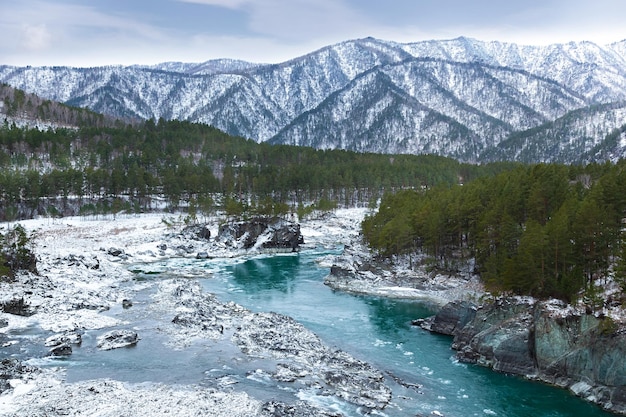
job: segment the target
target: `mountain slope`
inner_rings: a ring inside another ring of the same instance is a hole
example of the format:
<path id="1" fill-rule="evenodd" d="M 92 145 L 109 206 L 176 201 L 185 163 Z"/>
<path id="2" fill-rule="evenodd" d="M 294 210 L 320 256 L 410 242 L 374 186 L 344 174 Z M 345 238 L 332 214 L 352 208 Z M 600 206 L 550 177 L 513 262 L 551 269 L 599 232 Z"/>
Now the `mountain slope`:
<path id="1" fill-rule="evenodd" d="M 538 76 L 550 79 L 570 89 L 595 102 L 610 102 L 624 100 L 626 96 L 626 48 L 623 42 L 602 47 L 590 42 L 574 42 L 544 46 L 528 46 L 498 42 L 483 42 L 466 38 L 459 38 L 446 41 L 431 41 L 408 44 L 404 46 L 405 50 L 415 57 L 428 57 L 444 59 L 459 62 L 474 62 L 494 66 L 500 66 L 523 70 Z"/>
<path id="2" fill-rule="evenodd" d="M 377 69 L 358 78 L 345 89 L 331 96 L 315 110 L 303 114 L 269 142 L 313 147 L 323 149 L 344 149 L 363 152 L 398 153 L 435 153 L 441 147 L 435 139 L 442 136 L 449 136 L 470 138 L 472 134 L 468 129 L 442 114 L 426 107 L 395 86 L 387 74 Z M 465 153 L 467 146 L 455 148 L 456 143 L 452 142 L 442 153 L 455 154 Z M 414 132 L 410 136 L 403 132 Z M 358 126 L 353 122 L 359 120 Z M 373 143 L 377 148 L 373 149 Z"/>
<path id="3" fill-rule="evenodd" d="M 273 138 L 270 142 L 332 149 L 339 148 L 366 152 L 421 153 L 435 153 L 475 162 L 482 151 L 496 145 L 512 132 L 531 128 L 586 104 L 583 98 L 554 83 L 520 71 L 428 59 L 411 59 L 402 62 L 378 67 L 357 79 L 315 109 L 296 119 Z"/>
<path id="4" fill-rule="evenodd" d="M 624 156 L 626 148 L 624 142 L 621 138 L 626 124 L 626 102 L 621 102 L 581 109 L 569 113 L 555 120 L 532 129 L 514 134 L 494 148 L 487 150 L 480 158 L 484 161 L 496 161 L 505 158 L 525 162 L 569 162 L 580 163 L 594 161 L 615 160 Z M 605 131 L 607 126 L 616 126 L 609 132 Z"/>
<path id="5" fill-rule="evenodd" d="M 0 81 L 46 98 L 119 117 L 179 119 L 211 124 L 231 134 L 256 140 L 368 151 L 412 153 L 431 152 L 475 162 L 509 136 L 549 123 L 577 109 L 626 101 L 626 43 L 621 42 L 602 47 L 588 42 L 572 43 L 537 47 L 495 42 L 482 42 L 466 38 L 405 44 L 366 38 L 339 43 L 280 64 L 268 65 L 231 60 L 215 60 L 197 64 L 167 63 L 151 66 L 80 68 L 53 67 L 23 68 L 0 66 Z M 598 117 L 594 137 L 604 137 L 626 121 L 608 117 Z M 545 154 L 534 154 L 537 160 L 563 160 L 557 153 L 564 145 L 546 147 Z M 579 145 L 570 155 L 587 153 L 590 147 L 582 137 L 569 142 Z M 517 156 L 495 151 L 499 158 L 511 159 Z M 343 112 L 347 117 L 333 117 Z"/>
<path id="6" fill-rule="evenodd" d="M 28 94 L 21 90 L 12 87 L 6 84 L 0 84 L 0 124 L 9 127 L 13 126 L 44 129 L 53 128 L 74 128 L 82 126 L 102 127 L 107 126 L 114 126 L 119 122 L 111 118 L 83 108 L 75 108 L 56 102 L 43 99 L 33 94 Z"/>

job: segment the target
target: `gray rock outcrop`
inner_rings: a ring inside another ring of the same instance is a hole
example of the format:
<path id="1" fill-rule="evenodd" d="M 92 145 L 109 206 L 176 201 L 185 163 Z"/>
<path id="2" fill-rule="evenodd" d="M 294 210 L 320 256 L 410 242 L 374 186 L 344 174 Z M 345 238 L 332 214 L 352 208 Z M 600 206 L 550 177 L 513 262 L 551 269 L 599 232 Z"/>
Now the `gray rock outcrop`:
<path id="1" fill-rule="evenodd" d="M 206 224 L 196 224 L 194 225 L 190 225 L 184 228 L 181 234 L 188 237 L 198 240 L 210 240 L 211 236 L 210 230 Z"/>
<path id="2" fill-rule="evenodd" d="M 543 302 L 503 298 L 479 307 L 468 302 L 454 302 L 447 305 L 437 315 L 417 324 L 431 331 L 454 336 L 452 348 L 456 350 L 458 359 L 463 362 L 474 363 L 489 367 L 497 371 L 525 376 L 569 389 L 574 393 L 613 412 L 626 414 L 626 332 L 608 317 L 600 317 L 555 307 L 555 301 Z"/>
<path id="3" fill-rule="evenodd" d="M 82 336 L 80 332 L 76 331 L 66 331 L 66 332 L 54 335 L 47 338 L 45 342 L 45 346 L 50 347 L 49 354 L 51 356 L 67 356 L 71 355 L 73 350 L 71 345 L 80 345 L 82 342 Z"/>
<path id="4" fill-rule="evenodd" d="M 5 301 L 0 302 L 0 306 L 1 310 L 5 313 L 21 316 L 27 317 L 33 315 L 35 312 L 31 307 L 29 303 L 22 297 L 18 296 L 14 296 L 14 297 Z"/>
<path id="5" fill-rule="evenodd" d="M 296 223 L 277 218 L 270 218 L 260 217 L 246 221 L 231 221 L 220 226 L 217 239 L 231 246 L 245 249 L 249 249 L 256 246 L 265 249 L 286 249 L 294 251 L 304 242 L 300 229 L 300 225 Z"/>
<path id="6" fill-rule="evenodd" d="M 63 356 L 68 356 L 72 354 L 72 347 L 68 344 L 64 343 L 64 344 L 57 345 L 51 348 L 48 355 L 56 357 Z"/>

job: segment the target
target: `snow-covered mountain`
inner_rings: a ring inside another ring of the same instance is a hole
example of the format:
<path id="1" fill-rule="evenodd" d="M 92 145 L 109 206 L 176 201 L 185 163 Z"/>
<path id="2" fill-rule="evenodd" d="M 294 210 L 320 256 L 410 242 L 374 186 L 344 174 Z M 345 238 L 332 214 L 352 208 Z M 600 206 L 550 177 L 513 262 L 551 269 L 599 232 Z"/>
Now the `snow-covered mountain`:
<path id="1" fill-rule="evenodd" d="M 466 38 L 404 44 L 367 38 L 339 43 L 280 64 L 256 64 L 232 60 L 216 60 L 194 64 L 170 62 L 152 66 L 78 68 L 60 67 L 19 67 L 0 66 L 0 81 L 46 98 L 120 117 L 180 119 L 208 123 L 233 134 L 261 141 L 319 147 L 349 149 L 367 152 L 434 153 L 471 161 L 524 158 L 530 160 L 575 162 L 583 155 L 590 159 L 623 154 L 619 139 L 604 146 L 626 122 L 625 112 L 617 110 L 626 100 L 626 41 L 604 46 L 586 42 L 539 46 L 525 46 L 508 43 L 478 41 Z M 573 126 L 569 132 L 555 126 Z M 537 128 L 543 133 L 530 139 Z"/>

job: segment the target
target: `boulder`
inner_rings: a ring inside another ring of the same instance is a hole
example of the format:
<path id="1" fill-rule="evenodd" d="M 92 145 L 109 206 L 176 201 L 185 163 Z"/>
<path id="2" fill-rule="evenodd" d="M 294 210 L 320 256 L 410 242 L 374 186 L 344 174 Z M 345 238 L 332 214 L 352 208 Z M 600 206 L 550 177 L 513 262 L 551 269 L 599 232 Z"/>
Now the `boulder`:
<path id="1" fill-rule="evenodd" d="M 63 356 L 68 356 L 72 354 L 72 348 L 69 344 L 65 343 L 52 347 L 49 352 L 50 356 L 56 356 L 54 357 Z"/>
<path id="2" fill-rule="evenodd" d="M 197 225 L 190 225 L 184 228 L 181 233 L 184 236 L 190 237 L 199 240 L 210 240 L 211 236 L 210 230 L 207 224 L 199 224 Z"/>
<path id="3" fill-rule="evenodd" d="M 107 250 L 107 253 L 112 256 L 117 257 L 125 253 L 124 252 L 122 249 L 112 247 Z"/>
<path id="4" fill-rule="evenodd" d="M 69 344 L 80 345 L 82 342 L 82 336 L 80 332 L 76 331 L 67 331 L 62 333 L 53 335 L 47 338 L 45 342 L 45 346 L 50 347 L 54 347 L 66 344 L 71 345 Z"/>
<path id="5" fill-rule="evenodd" d="M 255 246 L 266 249 L 287 249 L 296 251 L 299 246 L 304 243 L 303 237 L 300 231 L 300 225 L 296 223 L 277 218 L 270 218 L 260 217 L 246 221 L 234 221 L 228 222 L 220 226 L 217 239 L 222 242 L 228 245 L 245 249 L 249 249 Z"/>
<path id="6" fill-rule="evenodd" d="M 131 330 L 125 330 L 122 329 L 110 331 L 99 337 L 98 338 L 97 347 L 102 350 L 109 350 L 124 347 L 133 346 L 137 343 L 139 339 L 137 333 Z"/>
<path id="7" fill-rule="evenodd" d="M 183 257 L 193 253 L 195 248 L 193 244 L 189 244 L 187 245 L 179 245 L 174 248 L 175 252 L 176 252 L 177 256 L 181 256 Z"/>
<path id="8" fill-rule="evenodd" d="M 14 297 L 6 301 L 1 304 L 2 311 L 5 313 L 21 316 L 27 317 L 33 315 L 34 311 L 29 304 L 25 301 L 24 297 Z"/>

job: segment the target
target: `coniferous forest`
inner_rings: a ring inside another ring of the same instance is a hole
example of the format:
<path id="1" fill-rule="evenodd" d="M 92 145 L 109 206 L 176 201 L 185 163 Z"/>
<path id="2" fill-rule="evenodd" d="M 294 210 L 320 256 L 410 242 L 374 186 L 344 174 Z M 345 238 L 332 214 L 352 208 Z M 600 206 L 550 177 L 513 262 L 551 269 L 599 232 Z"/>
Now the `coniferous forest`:
<path id="1" fill-rule="evenodd" d="M 449 158 L 429 156 L 363 154 L 339 150 L 315 150 L 311 148 L 262 144 L 228 135 L 208 125 L 162 120 L 121 127 L 101 127 L 87 126 L 77 129 L 38 130 L 5 125 L 0 131 L 0 220 L 15 220 L 41 215 L 53 216 L 74 214 L 95 215 L 121 212 L 139 212 L 157 209 L 173 210 L 188 209 L 195 213 L 209 212 L 219 207 L 234 214 L 256 213 L 278 214 L 316 204 L 346 205 L 365 204 L 380 197 L 383 192 L 456 183 L 460 178 L 469 179 L 504 169 L 508 164 L 494 164 L 483 167 L 461 164 Z"/>
<path id="2" fill-rule="evenodd" d="M 599 284 L 604 284 L 612 273 L 625 292 L 626 248 L 624 244 L 623 221 L 626 211 L 626 162 L 615 164 L 572 166 L 542 164 L 516 167 L 492 177 L 484 177 L 462 185 L 444 185 L 421 191 L 409 190 L 385 195 L 377 213 L 363 220 L 363 234 L 368 243 L 383 257 L 420 252 L 427 254 L 432 267 L 444 271 L 456 272 L 469 265 L 480 275 L 487 288 L 496 293 L 506 292 L 539 297 L 555 297 L 570 301 L 582 293 L 592 301 L 597 294 Z"/>
<path id="3" fill-rule="evenodd" d="M 426 254 L 430 268 L 454 273 L 465 267 L 479 273 L 489 290 L 572 300 L 582 291 L 592 298 L 597 285 L 613 275 L 626 288 L 626 252 L 622 230 L 626 209 L 626 163 L 581 165 L 495 163 L 484 165 L 462 164 L 452 159 L 429 155 L 383 155 L 265 144 L 230 136 L 208 125 L 159 119 L 137 124 L 100 126 L 92 123 L 76 129 L 39 130 L 5 125 L 0 128 L 0 221 L 11 221 L 38 216 L 88 215 L 95 216 L 125 212 L 136 213 L 154 210 L 187 210 L 192 218 L 219 210 L 233 216 L 302 214 L 312 209 L 372 204 L 382 198 L 378 211 L 365 219 L 362 229 L 365 240 L 379 256 Z"/>

